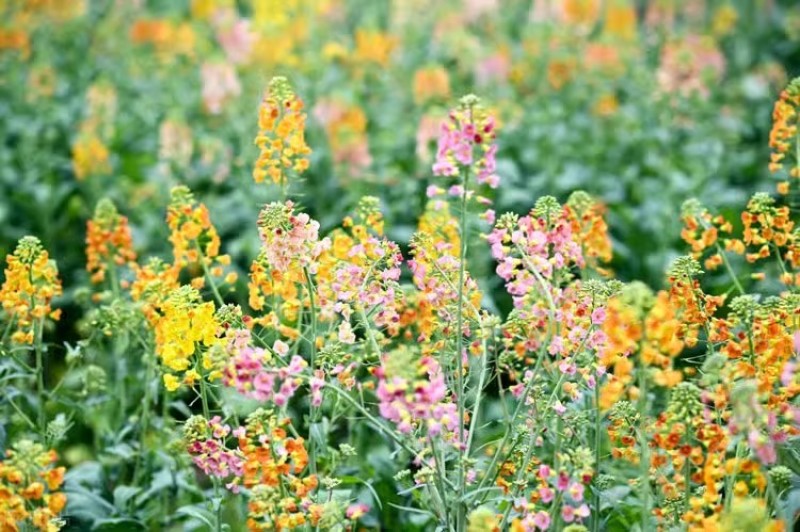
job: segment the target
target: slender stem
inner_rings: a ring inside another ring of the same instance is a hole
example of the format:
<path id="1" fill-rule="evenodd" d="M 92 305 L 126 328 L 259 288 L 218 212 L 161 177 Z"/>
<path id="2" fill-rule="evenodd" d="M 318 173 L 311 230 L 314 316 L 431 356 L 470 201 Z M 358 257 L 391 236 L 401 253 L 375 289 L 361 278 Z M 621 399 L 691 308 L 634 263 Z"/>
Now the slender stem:
<path id="1" fill-rule="evenodd" d="M 113 260 L 108 260 L 109 281 L 111 289 L 114 299 L 117 299 L 119 297 L 119 293 L 120 287 L 116 265 Z"/>
<path id="2" fill-rule="evenodd" d="M 600 475 L 601 453 L 601 435 L 602 415 L 600 407 L 600 383 L 596 381 L 594 387 L 595 424 L 594 431 L 595 479 Z M 592 528 L 594 532 L 599 532 L 600 528 L 600 493 L 595 481 L 593 492 L 593 497 Z"/>
<path id="3" fill-rule="evenodd" d="M 725 495 L 724 505 L 726 509 L 730 509 L 733 496 L 733 486 L 734 486 L 739 472 L 740 464 L 740 451 L 742 448 L 741 442 L 738 442 L 735 449 L 734 461 L 734 468 L 733 473 L 726 478 Z"/>
<path id="4" fill-rule="evenodd" d="M 480 370 L 479 380 L 474 403 L 472 408 L 472 412 L 465 451 L 465 455 L 469 458 L 472 445 L 474 433 L 476 428 L 480 410 L 480 406 L 483 393 L 483 389 L 485 384 L 486 368 L 488 364 L 488 353 L 486 347 L 486 342 L 485 338 L 482 342 L 482 354 L 481 358 L 482 362 Z"/>
<path id="5" fill-rule="evenodd" d="M 378 419 L 368 411 L 345 391 L 334 385 L 326 383 L 323 387 L 333 390 L 336 394 L 358 410 L 359 414 L 363 416 L 378 430 L 390 438 L 402 448 L 414 456 L 418 453 L 404 442 L 401 437 L 397 435 L 394 431 L 388 428 Z"/>
<path id="6" fill-rule="evenodd" d="M 374 350 L 377 357 L 380 357 L 381 353 L 381 349 L 376 339 L 368 318 L 365 311 L 363 307 L 359 303 L 357 310 L 359 317 L 365 330 L 365 334 L 370 345 L 373 350 Z"/>
<path id="7" fill-rule="evenodd" d="M 533 387 L 534 379 L 532 375 L 524 390 L 521 398 L 515 409 L 510 421 L 507 425 L 502 439 L 497 449 L 494 454 L 491 462 L 485 471 L 485 475 L 481 480 L 476 491 L 482 489 L 489 478 L 493 478 L 493 472 L 502 453 L 503 448 L 507 445 L 510 439 L 515 425 L 529 394 Z"/>
<path id="8" fill-rule="evenodd" d="M 436 489 L 439 493 L 444 508 L 443 512 L 446 530 L 450 530 L 450 518 L 449 513 L 447 510 L 447 492 L 443 484 L 443 479 L 446 478 L 446 474 L 444 460 L 439 461 L 434 438 L 429 435 L 428 440 L 430 444 L 435 468 L 437 473 L 436 478 L 438 486 Z"/>
<path id="9" fill-rule="evenodd" d="M 736 275 L 728 259 L 726 254 L 718 242 L 716 245 L 718 250 L 718 252 L 722 259 L 727 271 L 733 282 L 739 294 L 745 294 L 745 291 L 739 280 Z"/>
<path id="10" fill-rule="evenodd" d="M 37 430 L 37 426 L 22 410 L 9 396 L 8 401 L 14 409 L 20 416 L 29 426 L 33 430 Z"/>
<path id="11" fill-rule="evenodd" d="M 44 439 L 46 432 L 45 394 L 42 339 L 43 333 L 44 319 L 40 318 L 35 326 L 35 362 L 36 380 L 38 404 L 38 429 L 40 434 Z"/>
<path id="12" fill-rule="evenodd" d="M 210 418 L 210 411 L 209 407 L 208 398 L 207 385 L 204 378 L 201 374 L 200 383 L 200 393 L 203 415 L 208 421 Z"/>
<path id="13" fill-rule="evenodd" d="M 199 261 L 203 270 L 206 279 L 218 304 L 222 306 L 225 304 L 223 299 L 210 272 L 210 271 L 206 262 L 206 258 L 199 243 L 195 239 L 194 243 L 199 255 Z"/>
<path id="14" fill-rule="evenodd" d="M 523 463 L 516 473 L 512 489 L 512 500 L 516 498 L 520 488 L 520 480 L 527 470 L 528 465 L 532 457 L 534 444 L 537 436 L 540 432 L 545 419 L 547 419 L 546 415 L 542 415 L 531 429 L 531 433 L 529 445 L 525 455 Z M 562 373 L 559 378 L 543 410 L 538 413 L 542 414 L 549 412 L 552 408 L 566 376 L 566 373 Z M 561 417 L 559 416 L 557 421 L 556 436 L 556 449 L 553 457 L 557 460 L 560 453 L 561 439 Z M 501 524 L 501 528 L 505 523 L 509 515 L 513 505 L 509 505 L 505 512 Z M 558 466 L 556 461 L 555 468 L 557 470 Z"/>
<path id="15" fill-rule="evenodd" d="M 212 508 L 215 514 L 215 527 L 217 532 L 222 531 L 221 520 L 221 514 L 222 500 L 220 496 L 220 490 L 219 479 L 215 476 L 211 475 L 214 492 L 214 498 Z M 210 420 L 210 412 L 208 400 L 208 391 L 204 376 L 201 375 L 200 382 L 200 393 L 203 411 L 203 414 L 206 420 Z"/>
<path id="16" fill-rule="evenodd" d="M 464 294 L 464 287 L 468 238 L 467 231 L 467 196 L 471 167 L 467 166 L 463 173 L 459 230 L 460 239 L 458 297 L 456 336 L 455 368 L 456 372 L 456 396 L 458 405 L 459 429 L 459 441 L 458 474 L 459 497 L 457 503 L 456 529 L 460 532 L 463 528 L 466 515 L 465 507 L 463 502 L 466 482 L 464 455 L 465 450 L 463 446 L 464 438 L 465 402 L 463 350 Z"/>
<path id="17" fill-rule="evenodd" d="M 134 481 L 139 481 L 139 474 L 142 463 L 146 445 L 146 439 L 148 434 L 149 422 L 152 398 L 151 393 L 152 388 L 151 384 L 154 378 L 154 364 L 151 356 L 146 353 L 145 355 L 147 367 L 145 381 L 145 387 L 142 410 L 140 434 L 140 448 L 138 453 L 134 470 Z"/>
<path id="18" fill-rule="evenodd" d="M 314 288 L 308 267 L 304 267 L 304 272 L 310 307 L 311 338 L 310 339 L 310 366 L 311 374 L 314 375 L 316 367 L 317 313 L 314 292 Z M 310 470 L 313 476 L 317 474 L 317 455 L 316 442 L 312 430 L 315 424 L 316 410 L 312 400 L 309 397 L 309 428 Z"/>
<path id="19" fill-rule="evenodd" d="M 640 443 L 640 501 L 643 508 L 642 515 L 642 529 L 646 530 L 649 524 L 651 511 L 650 506 L 649 461 L 649 451 L 648 444 L 646 440 L 644 426 L 648 403 L 647 390 L 647 376 L 645 373 L 645 367 L 642 363 L 640 355 L 640 366 L 637 372 L 639 387 L 638 410 L 640 414 L 638 436 Z M 640 343 L 640 352 L 641 354 L 643 340 Z"/>

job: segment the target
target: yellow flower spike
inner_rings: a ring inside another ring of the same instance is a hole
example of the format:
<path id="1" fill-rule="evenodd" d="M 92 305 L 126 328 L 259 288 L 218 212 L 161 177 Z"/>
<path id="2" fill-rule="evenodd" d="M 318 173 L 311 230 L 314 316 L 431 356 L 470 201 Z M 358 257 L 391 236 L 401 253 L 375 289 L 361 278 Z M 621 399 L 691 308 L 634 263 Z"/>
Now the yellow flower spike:
<path id="1" fill-rule="evenodd" d="M 7 266 L 5 270 L 5 280 L 0 288 L 0 301 L 5 319 L 13 323 L 15 327 L 12 337 L 13 342 L 31 344 L 34 340 L 34 321 L 49 318 L 57 320 L 60 314 L 51 308 L 52 299 L 61 295 L 62 289 L 55 261 L 50 261 L 48 253 L 37 238 L 28 235 L 20 240 L 13 254 L 7 256 Z"/>

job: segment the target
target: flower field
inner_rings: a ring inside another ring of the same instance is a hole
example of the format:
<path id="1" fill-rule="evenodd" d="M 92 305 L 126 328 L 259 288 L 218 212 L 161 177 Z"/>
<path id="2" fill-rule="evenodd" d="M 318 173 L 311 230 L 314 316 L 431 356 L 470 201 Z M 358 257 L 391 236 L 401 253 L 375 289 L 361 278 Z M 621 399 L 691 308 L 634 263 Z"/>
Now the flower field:
<path id="1" fill-rule="evenodd" d="M 239 0 L 0 0 L 0 290 L 0 531 L 444 531 L 794 531 L 800 506 L 800 77 L 800 5 L 772 0 Z"/>

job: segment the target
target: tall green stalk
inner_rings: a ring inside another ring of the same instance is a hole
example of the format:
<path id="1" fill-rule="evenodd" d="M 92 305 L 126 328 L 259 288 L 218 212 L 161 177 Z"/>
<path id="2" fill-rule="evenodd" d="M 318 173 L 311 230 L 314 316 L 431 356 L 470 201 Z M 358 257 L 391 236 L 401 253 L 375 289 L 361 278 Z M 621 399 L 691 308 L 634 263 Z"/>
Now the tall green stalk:
<path id="1" fill-rule="evenodd" d="M 457 385 L 457 396 L 459 423 L 459 443 L 464 442 L 465 403 L 464 371 L 462 357 L 463 348 L 464 296 L 464 284 L 466 269 L 467 243 L 467 196 L 471 167 L 467 167 L 463 173 L 459 230 L 460 238 L 458 296 L 456 339 L 455 365 Z M 459 496 L 457 500 L 456 530 L 460 532 L 464 529 L 466 514 L 464 500 L 466 481 L 463 446 L 459 446 L 458 476 Z"/>

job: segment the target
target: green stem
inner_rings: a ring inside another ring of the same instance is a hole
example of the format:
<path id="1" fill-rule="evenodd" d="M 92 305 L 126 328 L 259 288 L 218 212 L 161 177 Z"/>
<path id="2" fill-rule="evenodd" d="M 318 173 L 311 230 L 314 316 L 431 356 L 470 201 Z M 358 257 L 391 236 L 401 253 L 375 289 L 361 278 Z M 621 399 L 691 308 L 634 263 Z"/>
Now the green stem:
<path id="1" fill-rule="evenodd" d="M 365 334 L 370 345 L 373 350 L 374 350 L 376 357 L 380 357 L 381 353 L 381 349 L 376 339 L 368 318 L 365 311 L 361 305 L 359 304 L 357 308 L 358 315 L 361 322 L 365 330 Z"/>
<path id="2" fill-rule="evenodd" d="M 145 390 L 142 408 L 140 436 L 140 448 L 138 453 L 134 470 L 134 483 L 138 482 L 139 478 L 140 468 L 142 464 L 146 445 L 146 440 L 148 432 L 152 398 L 151 393 L 152 388 L 151 384 L 154 378 L 154 366 L 151 355 L 145 354 L 147 367 L 145 381 Z"/>
<path id="3" fill-rule="evenodd" d="M 211 478 L 214 491 L 214 499 L 212 502 L 212 510 L 214 510 L 215 516 L 215 524 L 216 532 L 221 532 L 222 528 L 221 523 L 221 514 L 222 500 L 220 496 L 220 486 L 219 479 L 212 475 Z M 200 383 L 200 392 L 203 414 L 206 420 L 210 420 L 210 410 L 209 406 L 207 384 L 204 377 L 201 374 Z"/>
<path id="4" fill-rule="evenodd" d="M 311 374 L 314 375 L 316 368 L 316 350 L 317 328 L 317 313 L 314 295 L 314 288 L 308 267 L 304 267 L 304 273 L 306 281 L 306 288 L 309 296 L 310 308 L 311 336 L 310 341 L 310 366 Z M 317 445 L 312 430 L 315 424 L 316 410 L 310 397 L 309 400 L 309 430 L 310 470 L 312 475 L 316 475 L 317 471 Z"/>
<path id="5" fill-rule="evenodd" d="M 478 386 L 476 390 L 476 397 L 473 405 L 472 412 L 465 451 L 465 454 L 468 458 L 470 455 L 474 433 L 476 428 L 480 410 L 480 406 L 483 393 L 483 389 L 485 384 L 486 368 L 488 364 L 488 353 L 486 347 L 486 341 L 485 338 L 482 342 L 482 354 L 481 358 L 482 362 L 480 372 Z"/>
<path id="6" fill-rule="evenodd" d="M 436 478 L 438 486 L 436 489 L 439 493 L 439 498 L 441 499 L 444 510 L 442 513 L 444 517 L 445 525 L 445 530 L 450 530 L 450 520 L 449 513 L 447 510 L 448 501 L 447 500 L 447 492 L 444 486 L 443 479 L 446 479 L 446 474 L 444 460 L 439 461 L 434 439 L 430 436 L 428 437 L 434 461 L 434 465 L 437 473 Z"/>
<path id="7" fill-rule="evenodd" d="M 644 370 L 646 366 L 642 365 L 638 370 L 639 392 L 639 409 L 640 417 L 638 435 L 640 443 L 640 496 L 642 508 L 642 529 L 646 530 L 648 527 L 651 513 L 650 504 L 649 464 L 649 451 L 648 444 L 645 438 L 645 414 L 647 411 L 648 402 L 647 395 L 647 377 Z M 642 348 L 640 343 L 640 354 Z"/>
<path id="8" fill-rule="evenodd" d="M 386 427 L 380 420 L 376 418 L 360 404 L 349 395 L 348 393 L 336 386 L 326 383 L 323 387 L 333 390 L 338 396 L 357 409 L 359 413 L 363 416 L 378 430 L 388 437 L 413 456 L 418 454 L 415 450 L 410 447 L 392 430 Z"/>
<path id="9" fill-rule="evenodd" d="M 464 442 L 465 401 L 463 355 L 464 289 L 468 237 L 467 232 L 467 196 L 471 167 L 467 166 L 463 174 L 459 230 L 460 238 L 458 295 L 455 364 L 457 387 L 456 393 L 459 422 L 459 444 Z M 464 456 L 465 451 L 462 445 L 459 445 L 458 470 L 458 476 L 459 496 L 457 501 L 456 530 L 460 532 L 464 527 L 466 512 L 464 501 L 466 482 Z"/>
<path id="10" fill-rule="evenodd" d="M 535 378 L 535 374 L 530 379 L 515 409 L 510 421 L 507 425 L 502 439 L 497 449 L 494 454 L 491 462 L 485 471 L 485 475 L 481 480 L 476 490 L 477 491 L 481 490 L 489 478 L 494 478 L 493 473 L 502 452 L 504 448 L 508 443 L 511 437 L 514 427 L 532 389 Z"/>
<path id="11" fill-rule="evenodd" d="M 217 303 L 221 306 L 225 304 L 223 299 L 210 272 L 210 271 L 206 262 L 206 258 L 201 247 L 195 239 L 194 243 L 199 255 L 199 261 L 203 270 L 206 279 Z"/>
<path id="12" fill-rule="evenodd" d="M 45 392 L 42 339 L 43 333 L 44 319 L 40 318 L 36 325 L 35 338 L 35 361 L 36 380 L 38 404 L 38 422 L 37 424 L 40 435 L 45 439 L 46 431 Z"/>
<path id="13" fill-rule="evenodd" d="M 595 473 L 595 479 L 599 477 L 600 473 L 601 455 L 601 434 L 602 416 L 600 406 L 600 383 L 596 381 L 594 388 L 595 418 L 594 437 Z M 600 528 L 600 493 L 595 481 L 593 492 L 593 497 L 592 528 L 594 532 L 599 532 Z"/>
<path id="14" fill-rule="evenodd" d="M 523 462 L 515 475 L 512 490 L 512 500 L 516 499 L 518 495 L 520 487 L 520 481 L 527 468 L 532 456 L 535 441 L 537 436 L 540 432 L 544 421 L 547 417 L 547 413 L 551 410 L 560 390 L 566 376 L 566 374 L 562 372 L 543 410 L 536 413 L 541 416 L 531 429 L 531 435 L 529 445 Z M 556 437 L 556 448 L 554 454 L 555 459 L 553 468 L 558 469 L 558 464 L 557 460 L 560 453 L 561 441 L 561 419 L 559 415 L 557 420 Z M 505 512 L 501 525 L 501 530 L 508 518 L 513 505 L 509 505 Z"/>

